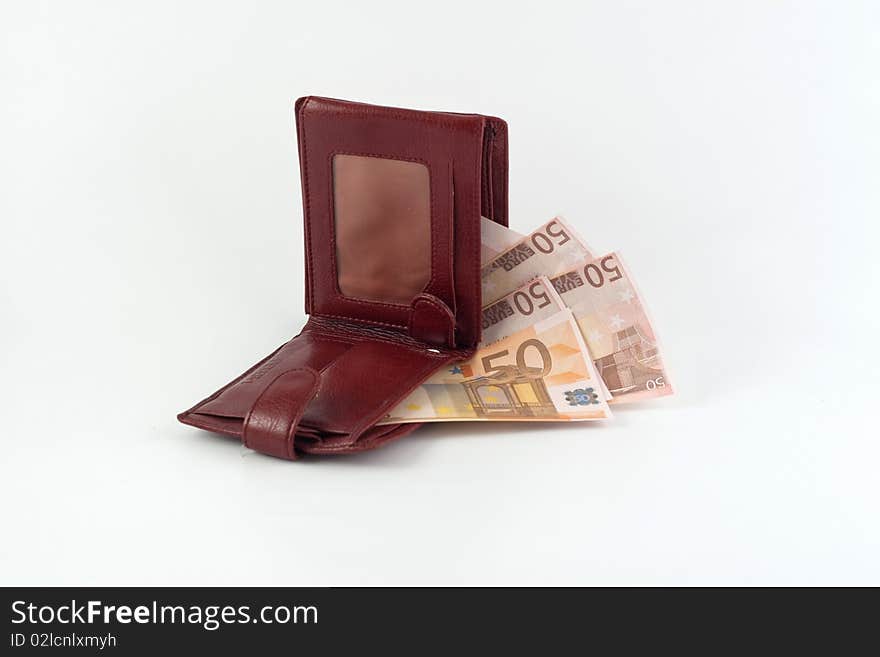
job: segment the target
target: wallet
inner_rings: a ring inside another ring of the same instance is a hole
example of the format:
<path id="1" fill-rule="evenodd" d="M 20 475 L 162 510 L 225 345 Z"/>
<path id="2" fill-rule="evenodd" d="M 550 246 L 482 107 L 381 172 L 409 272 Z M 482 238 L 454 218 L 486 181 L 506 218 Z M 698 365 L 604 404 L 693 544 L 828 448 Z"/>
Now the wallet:
<path id="1" fill-rule="evenodd" d="M 480 226 L 481 215 L 507 227 L 507 125 L 499 118 L 474 114 L 418 111 L 306 96 L 295 103 L 304 220 L 306 325 L 299 334 L 234 380 L 177 417 L 183 423 L 240 439 L 246 447 L 273 456 L 292 460 L 305 453 L 340 454 L 371 449 L 411 433 L 419 424 L 377 425 L 396 404 L 440 368 L 473 355 L 481 336 Z"/>

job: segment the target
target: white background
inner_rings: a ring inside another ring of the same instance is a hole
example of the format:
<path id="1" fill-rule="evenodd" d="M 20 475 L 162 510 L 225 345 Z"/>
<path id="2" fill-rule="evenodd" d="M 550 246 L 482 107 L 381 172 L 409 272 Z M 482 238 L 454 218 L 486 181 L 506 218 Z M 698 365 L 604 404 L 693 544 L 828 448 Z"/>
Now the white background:
<path id="1" fill-rule="evenodd" d="M 880 14 L 874 2 L 761 2 L 516 2 L 132 3 L 3 2 L 0 12 L 0 368 L 0 506 L 0 583 L 132 585 L 549 584 L 880 584 L 880 514 L 878 243 L 880 148 Z M 595 246 L 623 251 L 654 315 L 678 395 L 620 411 L 603 426 L 433 426 L 370 454 L 290 463 L 243 451 L 237 442 L 178 424 L 174 417 L 294 335 L 304 323 L 300 194 L 292 106 L 305 93 L 409 107 L 498 114 L 510 122 L 510 224 L 523 232 L 562 211 Z"/>

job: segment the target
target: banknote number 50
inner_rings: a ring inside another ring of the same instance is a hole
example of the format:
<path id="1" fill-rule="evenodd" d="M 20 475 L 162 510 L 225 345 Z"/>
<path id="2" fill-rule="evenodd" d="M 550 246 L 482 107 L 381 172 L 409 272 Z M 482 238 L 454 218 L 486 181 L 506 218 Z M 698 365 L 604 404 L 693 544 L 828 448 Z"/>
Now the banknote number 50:
<path id="1" fill-rule="evenodd" d="M 552 369 L 552 357 L 544 343 L 537 339 L 532 338 L 524 341 L 519 345 L 515 356 L 518 373 L 529 378 L 541 378 L 549 374 Z M 489 354 L 482 358 L 481 362 L 486 374 L 503 373 L 512 366 L 505 364 L 495 365 L 492 361 L 509 355 L 510 351 L 506 349 L 501 351 Z M 540 372 L 534 372 L 533 368 L 529 368 L 525 359 L 529 348 L 535 349 L 541 358 L 542 367 Z"/>
<path id="2" fill-rule="evenodd" d="M 546 225 L 546 235 L 541 232 L 537 232 L 531 236 L 532 243 L 538 251 L 545 254 L 549 254 L 553 252 L 556 246 L 561 246 L 571 239 L 564 229 L 554 220 Z M 554 242 L 551 238 L 559 238 L 563 238 L 559 241 Z"/>
<path id="3" fill-rule="evenodd" d="M 591 263 L 587 264 L 584 268 L 584 275 L 588 282 L 595 288 L 600 288 L 606 283 L 606 274 L 608 274 L 607 282 L 613 282 L 622 278 L 623 276 L 621 271 L 615 263 L 613 255 L 609 255 L 602 259 L 598 265 Z"/>
<path id="4" fill-rule="evenodd" d="M 654 379 L 647 380 L 645 388 L 650 391 L 659 388 L 664 388 L 666 384 L 663 375 Z"/>
<path id="5" fill-rule="evenodd" d="M 551 304 L 551 300 L 540 281 L 535 281 L 528 289 L 528 294 L 522 291 L 517 291 L 513 297 L 514 304 L 521 314 L 528 316 L 532 314 L 536 308 L 533 298 L 540 303 L 537 304 L 537 309 L 543 308 Z"/>

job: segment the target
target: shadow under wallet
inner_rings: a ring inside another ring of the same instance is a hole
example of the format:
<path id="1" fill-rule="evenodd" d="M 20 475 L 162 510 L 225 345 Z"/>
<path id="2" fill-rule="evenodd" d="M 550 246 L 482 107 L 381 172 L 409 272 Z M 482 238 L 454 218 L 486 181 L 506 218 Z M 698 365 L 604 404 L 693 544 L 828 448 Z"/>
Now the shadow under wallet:
<path id="1" fill-rule="evenodd" d="M 302 332 L 237 378 L 178 417 L 180 422 L 241 439 L 244 445 L 261 453 L 293 460 L 303 453 L 338 454 L 368 450 L 409 434 L 421 424 L 378 425 L 398 403 L 440 368 L 473 355 L 481 336 L 480 215 L 507 226 L 507 126 L 502 120 L 482 115 L 416 111 L 306 96 L 295 103 L 304 212 L 306 311 L 310 317 Z"/>

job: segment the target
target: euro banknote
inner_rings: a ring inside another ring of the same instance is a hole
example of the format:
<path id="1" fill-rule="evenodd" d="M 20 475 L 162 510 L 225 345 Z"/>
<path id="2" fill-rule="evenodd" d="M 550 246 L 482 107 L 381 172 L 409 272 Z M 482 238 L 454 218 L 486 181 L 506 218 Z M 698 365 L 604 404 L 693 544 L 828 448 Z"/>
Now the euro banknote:
<path id="1" fill-rule="evenodd" d="M 655 332 L 635 283 L 618 253 L 613 252 L 600 258 L 587 260 L 551 278 L 552 284 L 566 306 L 571 309 L 599 373 L 611 394 L 613 403 L 634 401 L 672 394 L 673 388 L 666 372 Z"/>
<path id="2" fill-rule="evenodd" d="M 464 362 L 456 363 L 436 373 L 394 408 L 381 424 L 419 422 L 479 420 L 486 421 L 565 421 L 606 419 L 611 417 L 605 391 L 571 311 L 564 307 L 548 279 L 542 278 L 528 283 L 483 309 L 484 338 L 474 357 Z"/>
<path id="3" fill-rule="evenodd" d="M 484 264 L 490 261 L 525 237 L 522 234 L 514 230 L 503 226 L 485 217 L 481 217 L 481 263 Z"/>
<path id="4" fill-rule="evenodd" d="M 483 303 L 488 304 L 497 300 L 529 281 L 541 275 L 551 276 L 568 269 L 580 261 L 593 257 L 592 250 L 577 234 L 575 230 L 561 217 L 557 216 L 498 255 L 483 266 L 481 272 Z"/>
<path id="5" fill-rule="evenodd" d="M 529 282 L 498 300 L 483 307 L 481 314 L 482 324 L 482 333 L 481 346 L 490 345 L 511 335 L 537 322 L 545 320 L 566 308 L 561 298 L 548 278 L 542 276 Z"/>

